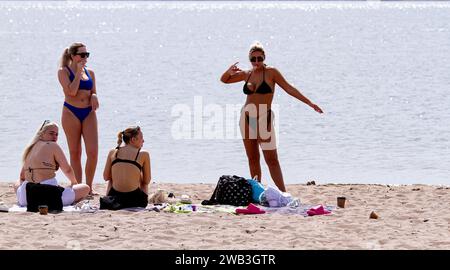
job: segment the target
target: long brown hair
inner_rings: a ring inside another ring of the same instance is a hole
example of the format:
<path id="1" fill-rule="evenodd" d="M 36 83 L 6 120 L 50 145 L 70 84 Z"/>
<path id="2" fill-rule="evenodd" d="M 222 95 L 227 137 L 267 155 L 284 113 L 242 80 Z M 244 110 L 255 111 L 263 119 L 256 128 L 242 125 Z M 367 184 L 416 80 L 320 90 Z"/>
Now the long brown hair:
<path id="1" fill-rule="evenodd" d="M 129 127 L 123 131 L 119 132 L 117 136 L 118 136 L 117 144 L 117 148 L 119 148 L 121 146 L 122 142 L 125 142 L 126 145 L 130 143 L 131 139 L 137 136 L 139 136 L 138 135 L 140 131 L 140 127 L 138 126 L 131 126 L 133 127 Z"/>

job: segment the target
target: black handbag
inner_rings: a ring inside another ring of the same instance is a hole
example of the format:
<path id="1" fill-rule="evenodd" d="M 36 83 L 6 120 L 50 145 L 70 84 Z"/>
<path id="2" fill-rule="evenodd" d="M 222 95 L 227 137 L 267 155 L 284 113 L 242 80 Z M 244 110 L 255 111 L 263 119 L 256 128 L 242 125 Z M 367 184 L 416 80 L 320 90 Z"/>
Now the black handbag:
<path id="1" fill-rule="evenodd" d="M 121 209 L 122 207 L 119 201 L 116 196 L 105 196 L 100 198 L 100 209 L 117 210 Z"/>
<path id="2" fill-rule="evenodd" d="M 38 207 L 41 205 L 48 205 L 48 211 L 53 212 L 59 212 L 63 211 L 62 194 L 64 190 L 64 187 L 44 184 L 29 182 L 26 185 L 27 210 L 27 211 L 32 212 L 39 212 Z"/>
<path id="3" fill-rule="evenodd" d="M 252 202 L 252 190 L 251 185 L 245 178 L 234 175 L 233 176 L 227 175 L 221 176 L 211 197 L 210 200 L 204 200 L 201 205 L 206 205 L 223 204 L 237 206 L 248 206 L 248 204 Z"/>

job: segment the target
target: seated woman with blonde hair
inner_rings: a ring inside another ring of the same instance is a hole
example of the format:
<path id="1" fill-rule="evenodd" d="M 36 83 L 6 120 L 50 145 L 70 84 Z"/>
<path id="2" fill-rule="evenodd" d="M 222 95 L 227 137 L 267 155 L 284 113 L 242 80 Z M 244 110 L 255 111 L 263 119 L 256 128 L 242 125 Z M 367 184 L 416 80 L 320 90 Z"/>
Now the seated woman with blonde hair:
<path id="1" fill-rule="evenodd" d="M 20 179 L 14 186 L 19 206 L 28 206 L 27 198 L 33 195 L 38 196 L 41 195 L 27 194 L 27 190 L 36 190 L 27 188 L 28 183 L 36 183 L 47 185 L 58 186 L 56 178 L 56 171 L 60 168 L 71 183 L 70 187 L 61 188 L 62 193 L 61 198 L 63 206 L 70 205 L 81 200 L 87 196 L 90 190 L 89 186 L 85 184 L 78 184 L 72 168 L 69 164 L 61 148 L 57 143 L 58 135 L 58 125 L 46 119 L 29 144 L 25 149 L 22 157 L 23 165 L 20 174 Z"/>
<path id="2" fill-rule="evenodd" d="M 108 183 L 107 192 L 107 196 L 100 198 L 100 208 L 105 209 L 116 210 L 124 208 L 137 207 L 146 207 L 148 203 L 148 186 L 151 180 L 150 161 L 150 156 L 149 152 L 141 149 L 144 142 L 143 134 L 139 126 L 134 127 L 130 127 L 118 133 L 118 146 L 109 152 L 105 166 L 104 173 L 104 178 Z M 125 145 L 121 147 L 123 141 Z"/>

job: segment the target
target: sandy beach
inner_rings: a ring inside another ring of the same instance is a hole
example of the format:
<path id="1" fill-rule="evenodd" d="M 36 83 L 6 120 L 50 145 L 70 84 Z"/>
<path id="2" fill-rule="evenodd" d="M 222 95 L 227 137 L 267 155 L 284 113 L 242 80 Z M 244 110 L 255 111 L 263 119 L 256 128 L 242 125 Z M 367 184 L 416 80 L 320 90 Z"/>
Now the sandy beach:
<path id="1" fill-rule="evenodd" d="M 309 185 L 300 184 L 287 186 L 289 192 L 306 204 L 322 204 L 335 206 L 337 196 L 346 196 L 348 200 L 345 208 L 338 208 L 330 215 L 309 217 L 272 213 L 257 215 L 235 215 L 223 212 L 211 213 L 202 213 L 194 212 L 185 214 L 164 212 L 97 211 L 96 213 L 84 213 L 74 212 L 44 215 L 37 213 L 0 213 L 0 249 L 157 249 L 194 250 L 198 249 L 253 250 L 354 249 L 450 249 L 450 213 L 446 208 L 450 203 L 450 188 L 443 186 L 411 185 L 398 186 L 382 185 L 351 185 L 339 184 Z M 209 198 L 215 186 L 211 184 L 177 184 L 159 183 L 157 187 L 176 195 L 187 194 L 197 203 Z M 15 204 L 15 197 L 11 187 L 12 183 L 0 183 L 0 203 L 6 205 Z M 96 188 L 102 195 L 105 191 L 105 185 L 97 184 Z M 369 215 L 373 210 L 379 215 L 379 219 L 370 219 Z M 98 196 L 91 202 L 98 205 Z"/>

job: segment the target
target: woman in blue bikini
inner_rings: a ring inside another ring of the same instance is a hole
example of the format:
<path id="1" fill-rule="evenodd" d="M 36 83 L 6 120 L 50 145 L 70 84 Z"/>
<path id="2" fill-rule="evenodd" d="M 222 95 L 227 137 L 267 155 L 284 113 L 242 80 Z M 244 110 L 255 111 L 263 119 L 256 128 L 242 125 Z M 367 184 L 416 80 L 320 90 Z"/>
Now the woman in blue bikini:
<path id="1" fill-rule="evenodd" d="M 264 157 L 269 169 L 272 179 L 280 191 L 286 191 L 277 153 L 275 135 L 273 124 L 274 115 L 271 108 L 276 83 L 290 95 L 308 105 L 319 113 L 323 113 L 320 107 L 313 103 L 285 80 L 283 76 L 276 68 L 264 65 L 264 61 L 266 57 L 264 49 L 260 43 L 256 43 L 251 46 L 249 53 L 249 59 L 252 65 L 252 70 L 244 71 L 238 68 L 236 63 L 229 67 L 221 77 L 221 81 L 226 84 L 244 81 L 243 92 L 247 96 L 245 105 L 242 110 L 240 126 L 246 152 L 248 159 L 251 176 L 261 182 L 261 176 L 260 155 L 259 148 L 261 147 Z"/>
<path id="2" fill-rule="evenodd" d="M 60 67 L 58 71 L 58 78 L 64 92 L 65 100 L 62 112 L 62 125 L 65 132 L 70 153 L 70 162 L 75 174 L 78 183 L 82 183 L 82 175 L 81 156 L 82 152 L 81 137 L 83 137 L 87 157 L 85 170 L 86 182 L 91 189 L 90 194 L 95 195 L 99 194 L 93 190 L 92 185 L 97 164 L 98 154 L 98 133 L 96 111 L 99 106 L 96 89 L 96 84 L 94 71 L 86 66 L 87 60 L 89 56 L 85 45 L 81 43 L 73 43 L 71 46 L 65 49 L 61 59 Z"/>

